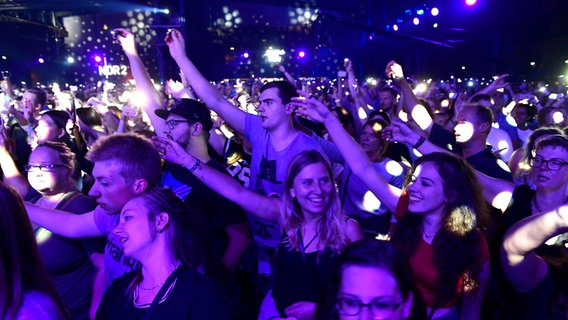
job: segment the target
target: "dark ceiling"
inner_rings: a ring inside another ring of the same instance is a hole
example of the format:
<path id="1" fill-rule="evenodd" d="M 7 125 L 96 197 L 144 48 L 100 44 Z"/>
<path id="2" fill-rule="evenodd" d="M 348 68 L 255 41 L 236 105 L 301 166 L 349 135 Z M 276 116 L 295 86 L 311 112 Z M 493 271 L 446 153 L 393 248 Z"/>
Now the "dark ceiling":
<path id="1" fill-rule="evenodd" d="M 326 38 L 346 54 L 357 57 L 375 70 L 383 64 L 387 54 L 404 60 L 418 71 L 433 71 L 419 69 L 427 61 L 432 63 L 432 69 L 441 68 L 450 61 L 439 52 L 449 56 L 459 56 L 462 60 L 475 59 L 479 70 L 489 73 L 504 70 L 510 72 L 529 73 L 528 63 L 534 59 L 543 62 L 534 71 L 538 76 L 560 67 L 552 62 L 568 60 L 568 0 L 479 0 L 476 6 L 465 9 L 464 0 L 242 0 L 179 0 L 159 1 L 61 0 L 57 1 L 41 0 L 0 0 L 0 28 L 11 31 L 1 41 L 3 46 L 22 46 L 26 39 L 60 42 L 67 35 L 61 23 L 61 17 L 131 10 L 137 8 L 165 7 L 184 16 L 194 37 L 232 46 L 236 42 L 243 45 L 260 41 L 263 35 L 268 36 L 285 32 L 277 28 L 271 32 L 267 26 L 250 23 L 233 32 L 217 33 L 217 37 L 203 37 L 202 33 L 212 29 L 212 8 L 219 8 L 227 3 L 248 8 L 254 7 L 297 8 L 311 7 L 319 10 L 318 18 L 310 27 L 302 30 L 314 39 Z M 411 21 L 415 8 L 430 8 L 434 6 L 440 8 L 440 28 L 424 28 L 411 29 Z M 402 20 L 406 23 L 398 33 L 385 28 Z M 370 39 L 376 35 L 380 41 L 370 42 L 362 39 Z"/>

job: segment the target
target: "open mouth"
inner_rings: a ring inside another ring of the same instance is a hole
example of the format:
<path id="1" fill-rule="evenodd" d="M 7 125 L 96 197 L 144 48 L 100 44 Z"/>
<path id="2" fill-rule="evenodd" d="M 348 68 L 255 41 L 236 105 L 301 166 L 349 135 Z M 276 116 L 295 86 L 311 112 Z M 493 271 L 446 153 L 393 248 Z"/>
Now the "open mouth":
<path id="1" fill-rule="evenodd" d="M 409 197 L 409 201 L 410 203 L 414 203 L 422 201 L 422 198 L 415 195 L 410 195 Z"/>

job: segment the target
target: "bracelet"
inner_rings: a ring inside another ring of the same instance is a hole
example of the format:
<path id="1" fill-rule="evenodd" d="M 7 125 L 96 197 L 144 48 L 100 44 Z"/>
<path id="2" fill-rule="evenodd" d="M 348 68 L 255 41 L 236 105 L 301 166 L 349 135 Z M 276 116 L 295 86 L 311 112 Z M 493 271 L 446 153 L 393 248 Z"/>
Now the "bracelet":
<path id="1" fill-rule="evenodd" d="M 189 172 L 192 173 L 200 166 L 201 162 L 199 159 L 196 159 L 196 164 L 195 162 L 194 166 L 189 169 Z"/>
<path id="2" fill-rule="evenodd" d="M 418 149 L 426 140 L 422 135 L 417 142 L 412 146 L 414 149 Z"/>

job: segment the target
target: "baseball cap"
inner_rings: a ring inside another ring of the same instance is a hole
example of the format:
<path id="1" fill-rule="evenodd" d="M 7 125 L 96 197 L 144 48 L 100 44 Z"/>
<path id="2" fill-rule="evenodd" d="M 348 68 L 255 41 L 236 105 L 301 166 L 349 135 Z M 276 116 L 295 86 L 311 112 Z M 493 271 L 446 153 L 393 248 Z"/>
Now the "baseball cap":
<path id="1" fill-rule="evenodd" d="M 69 114 L 65 111 L 57 110 L 47 110 L 49 111 L 42 112 L 41 115 L 45 115 L 49 116 L 58 128 L 62 129 L 66 128 L 67 123 L 70 118 Z"/>
<path id="2" fill-rule="evenodd" d="M 174 106 L 170 110 L 160 109 L 155 110 L 155 114 L 159 117 L 163 119 L 167 119 L 170 114 L 174 114 L 182 117 L 188 120 L 201 123 L 205 131 L 210 131 L 213 125 L 211 118 L 209 109 L 207 108 L 205 104 L 200 102 L 196 100 L 184 98 L 177 101 Z"/>

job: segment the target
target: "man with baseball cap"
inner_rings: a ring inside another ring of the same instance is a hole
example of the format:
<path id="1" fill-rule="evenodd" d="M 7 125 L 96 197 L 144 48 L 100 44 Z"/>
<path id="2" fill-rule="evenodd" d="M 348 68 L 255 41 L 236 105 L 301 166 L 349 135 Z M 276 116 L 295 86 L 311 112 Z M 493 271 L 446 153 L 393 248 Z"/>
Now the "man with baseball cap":
<path id="1" fill-rule="evenodd" d="M 206 222 L 207 230 L 213 245 L 221 260 L 221 265 L 226 276 L 236 270 L 241 256 L 244 252 L 251 240 L 250 234 L 245 213 L 240 207 L 217 194 L 193 176 L 190 172 L 191 168 L 182 167 L 168 162 L 164 169 L 161 182 L 162 186 L 170 188 L 191 207 L 196 209 L 204 215 L 202 220 Z M 176 141 L 188 152 L 200 160 L 201 164 L 210 166 L 226 174 L 224 167 L 210 156 L 208 143 L 209 137 L 209 132 L 213 125 L 208 108 L 202 103 L 192 99 L 180 99 L 171 110 L 157 109 L 153 112 L 160 118 L 166 120 L 166 124 L 163 135 L 169 139 Z"/>

